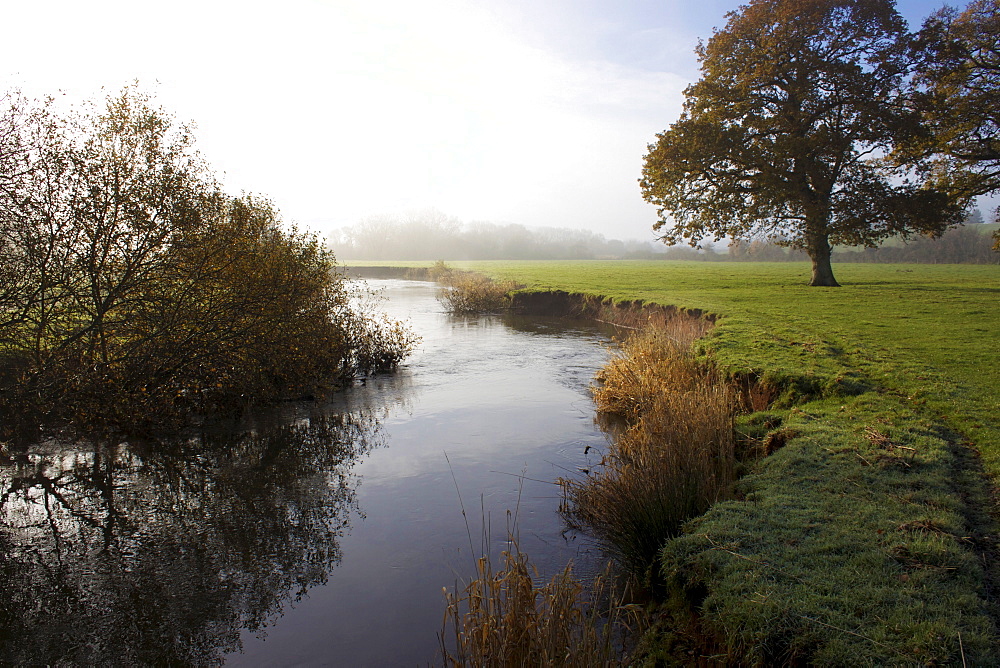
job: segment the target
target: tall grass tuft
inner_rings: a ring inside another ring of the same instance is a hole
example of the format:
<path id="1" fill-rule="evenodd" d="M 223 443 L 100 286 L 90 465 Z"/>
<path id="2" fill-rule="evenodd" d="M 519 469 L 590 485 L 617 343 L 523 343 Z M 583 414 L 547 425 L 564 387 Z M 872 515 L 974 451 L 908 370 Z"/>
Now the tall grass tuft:
<path id="1" fill-rule="evenodd" d="M 439 301 L 444 304 L 448 311 L 455 314 L 494 313 L 510 307 L 510 293 L 525 286 L 513 281 L 497 281 L 477 273 L 452 271 L 442 272 L 437 280 L 445 285 L 438 294 Z"/>
<path id="2" fill-rule="evenodd" d="M 598 385 L 594 387 L 593 392 L 598 411 L 618 416 L 633 422 L 653 411 L 655 401 L 664 394 L 691 391 L 708 384 L 717 384 L 712 370 L 694 360 L 692 352 L 693 343 L 707 332 L 706 321 L 682 315 L 675 316 L 654 324 L 635 333 L 621 343 L 619 350 L 597 375 Z"/>
<path id="3" fill-rule="evenodd" d="M 601 385 L 593 390 L 599 411 L 622 417 L 625 427 L 613 440 L 599 470 L 586 478 L 562 481 L 566 499 L 563 512 L 571 525 L 595 537 L 617 560 L 624 569 L 643 581 L 664 542 L 678 533 L 682 524 L 731 494 L 736 475 L 734 424 L 738 393 L 709 368 L 695 361 L 690 347 L 702 326 L 697 323 L 672 322 L 669 327 L 653 327 L 629 338 L 599 376 Z"/>
<path id="4" fill-rule="evenodd" d="M 488 556 L 481 557 L 477 562 L 478 576 L 463 589 L 445 593 L 448 605 L 439 639 L 444 665 L 487 667 L 536 666 L 621 666 L 621 652 L 616 641 L 631 619 L 637 619 L 637 607 L 621 604 L 618 598 L 608 593 L 609 572 L 598 578 L 588 595 L 582 583 L 573 575 L 570 563 L 546 584 L 536 586 L 537 572 L 512 540 L 510 550 L 503 552 L 503 569 L 495 571 Z"/>

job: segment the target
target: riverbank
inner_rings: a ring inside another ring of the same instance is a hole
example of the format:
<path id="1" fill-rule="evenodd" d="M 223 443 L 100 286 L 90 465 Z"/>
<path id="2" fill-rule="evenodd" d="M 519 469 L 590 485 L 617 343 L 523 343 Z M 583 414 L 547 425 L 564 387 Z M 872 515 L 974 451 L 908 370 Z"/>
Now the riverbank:
<path id="1" fill-rule="evenodd" d="M 742 430 L 774 450 L 741 480 L 738 499 L 716 505 L 663 548 L 662 573 L 673 584 L 671 601 L 662 608 L 662 632 L 648 643 L 650 656 L 695 658 L 692 653 L 751 664 L 828 663 L 843 664 L 986 662 L 996 654 L 993 489 L 1000 471 L 1000 377 L 992 334 L 1000 329 L 1000 269 L 990 266 L 838 265 L 841 289 L 817 289 L 804 286 L 804 264 L 715 265 L 641 262 L 461 263 L 495 277 L 518 280 L 535 292 L 555 291 L 703 310 L 718 316 L 717 328 L 699 344 L 699 353 L 733 376 L 752 378 L 773 389 L 773 408 L 744 418 Z"/>

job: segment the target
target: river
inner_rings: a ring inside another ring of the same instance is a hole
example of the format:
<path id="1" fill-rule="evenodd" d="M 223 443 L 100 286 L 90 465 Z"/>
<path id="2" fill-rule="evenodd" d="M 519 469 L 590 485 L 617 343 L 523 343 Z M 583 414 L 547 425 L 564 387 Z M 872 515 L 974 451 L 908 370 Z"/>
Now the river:
<path id="1" fill-rule="evenodd" d="M 0 539 L 0 663 L 125 665 L 146 662 L 248 665 L 323 665 L 368 666 L 424 665 L 435 662 L 445 601 L 441 589 L 467 579 L 484 548 L 497 555 L 512 530 L 544 580 L 571 560 L 585 577 L 601 567 L 601 556 L 584 538 L 566 531 L 558 514 L 558 477 L 578 476 L 598 462 L 607 439 L 596 426 L 588 386 L 606 358 L 609 333 L 587 323 L 522 316 L 453 317 L 443 312 L 430 282 L 391 280 L 369 282 L 383 291 L 390 316 L 407 320 L 424 341 L 396 373 L 372 378 L 323 404 L 292 403 L 166 442 L 5 444 L 0 459 L 0 484 L 4 490 Z"/>

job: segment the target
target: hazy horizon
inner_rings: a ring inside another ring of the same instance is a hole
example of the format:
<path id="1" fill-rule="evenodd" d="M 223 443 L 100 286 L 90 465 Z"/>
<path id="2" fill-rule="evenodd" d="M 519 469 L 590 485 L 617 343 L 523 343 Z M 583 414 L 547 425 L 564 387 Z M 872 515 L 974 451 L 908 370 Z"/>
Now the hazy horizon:
<path id="1" fill-rule="evenodd" d="M 425 2 L 342 0 L 293 0 L 282 3 L 178 0 L 167 11 L 153 4 L 106 0 L 85 3 L 42 0 L 8 7 L 9 30 L 0 46 L 2 88 L 21 88 L 30 95 L 66 93 L 67 101 L 98 97 L 136 80 L 181 120 L 194 120 L 199 148 L 230 190 L 256 192 L 271 197 L 289 220 L 325 235 L 369 217 L 433 208 L 460 220 L 588 230 L 615 239 L 652 240 L 656 209 L 642 200 L 637 183 L 647 145 L 679 116 L 684 88 L 699 77 L 693 48 L 742 3 L 735 0 L 631 0 L 613 4 L 590 0 L 429 0 Z M 899 2 L 899 9 L 914 27 L 944 3 L 937 0 Z M 982 207 L 990 218 L 995 199 Z"/>

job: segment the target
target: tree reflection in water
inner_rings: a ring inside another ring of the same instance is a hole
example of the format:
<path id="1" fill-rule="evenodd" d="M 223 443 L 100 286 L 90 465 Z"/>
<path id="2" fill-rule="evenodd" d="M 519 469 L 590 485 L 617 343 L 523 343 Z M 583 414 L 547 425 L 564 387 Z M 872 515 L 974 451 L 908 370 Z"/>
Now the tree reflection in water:
<path id="1" fill-rule="evenodd" d="M 67 664 L 104 665 L 221 663 L 224 653 L 239 650 L 241 629 L 262 630 L 310 588 L 323 583 L 340 558 L 338 542 L 358 510 L 356 500 L 357 479 L 351 466 L 381 439 L 377 421 L 368 415 L 324 415 L 268 426 L 199 436 L 180 442 L 135 442 L 86 446 L 49 443 L 20 449 L 5 446 L 0 453 L 0 664 Z"/>

